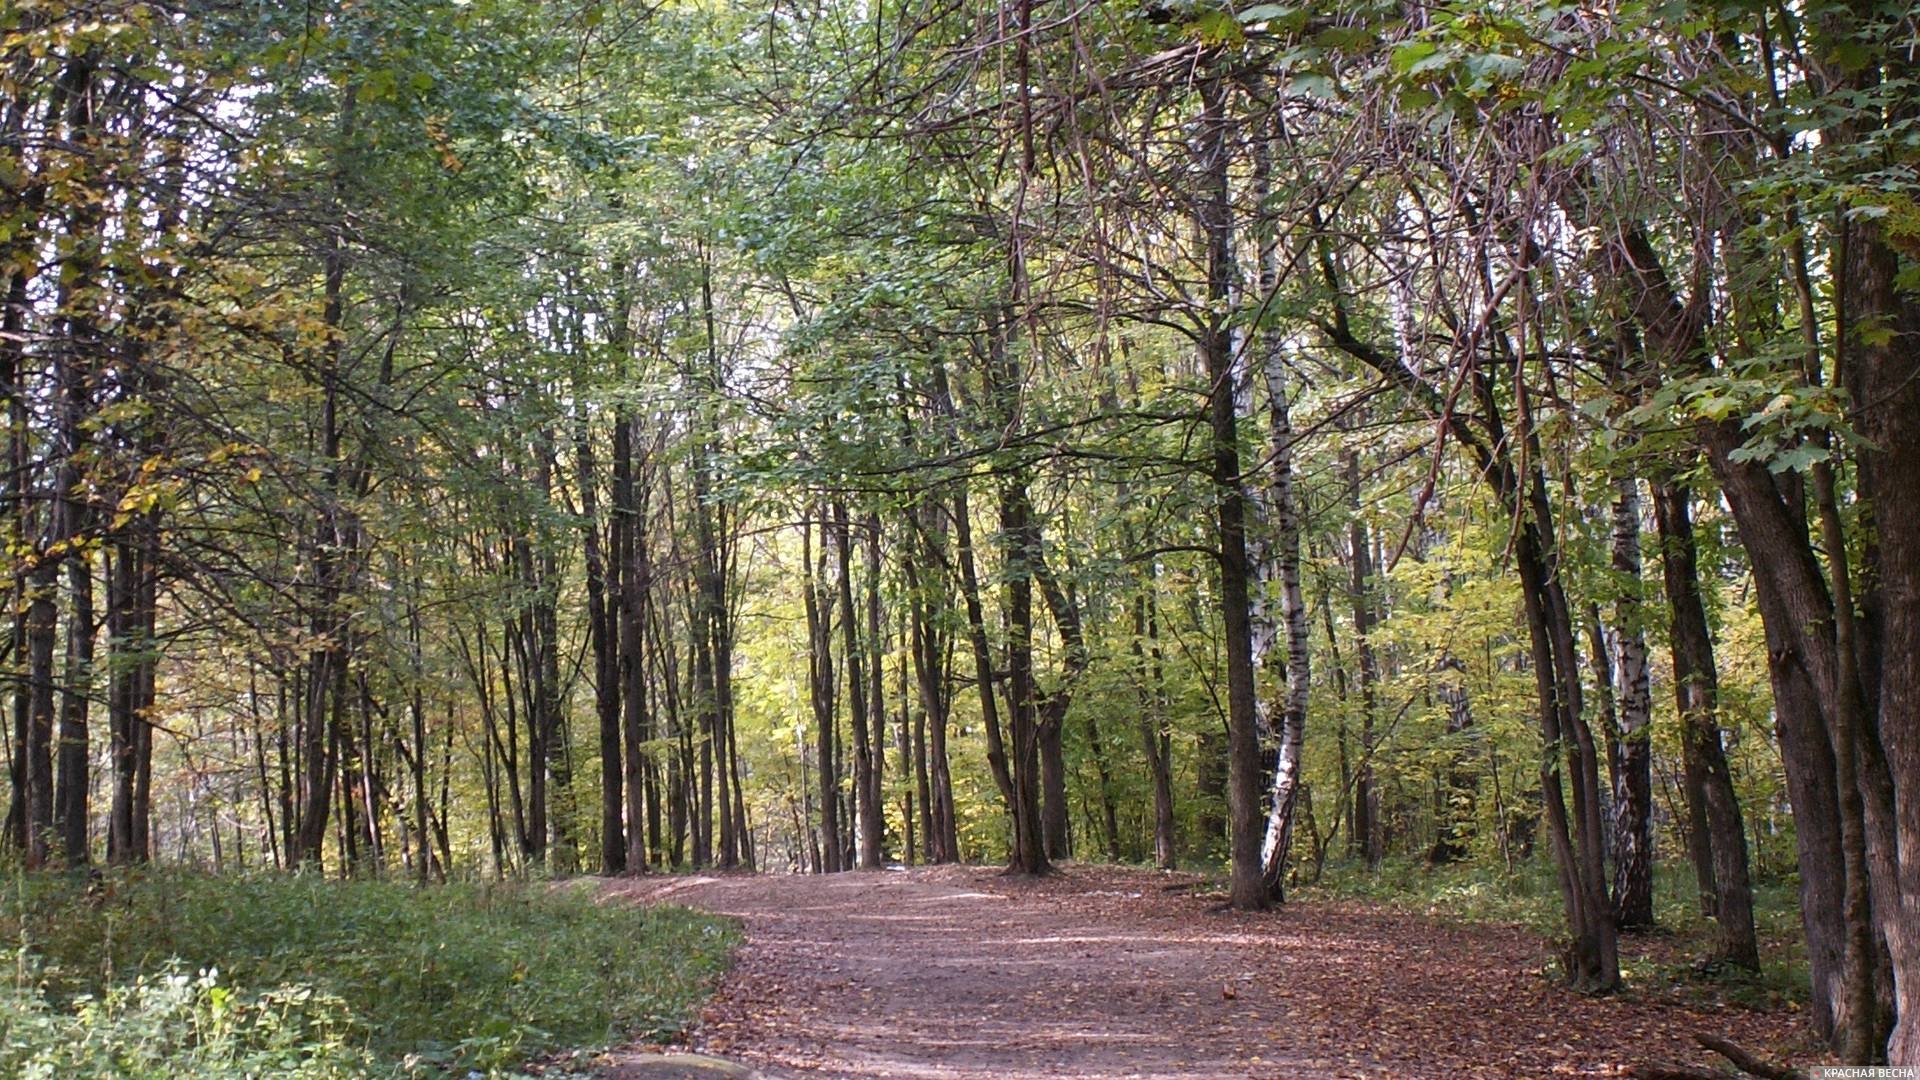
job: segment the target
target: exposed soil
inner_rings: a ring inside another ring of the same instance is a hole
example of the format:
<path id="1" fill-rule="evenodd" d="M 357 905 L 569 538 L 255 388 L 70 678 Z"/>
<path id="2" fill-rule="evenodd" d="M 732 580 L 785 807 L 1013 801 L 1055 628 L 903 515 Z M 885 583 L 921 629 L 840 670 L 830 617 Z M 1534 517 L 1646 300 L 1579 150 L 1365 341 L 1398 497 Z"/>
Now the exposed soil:
<path id="1" fill-rule="evenodd" d="M 1692 1042 L 1695 1033 L 1716 1033 L 1766 1054 L 1789 1057 L 1804 1037 L 1797 1013 L 1697 1004 L 1638 993 L 1589 998 L 1555 986 L 1545 945 L 1521 929 L 1462 925 L 1343 904 L 1295 904 L 1261 915 L 1225 912 L 1192 876 L 1081 867 L 1035 882 L 980 868 L 942 868 L 816 876 L 729 875 L 624 879 L 606 886 L 612 896 L 688 905 L 743 919 L 748 938 L 735 967 L 689 1040 L 697 1049 L 748 1063 L 769 1077 L 922 1077 L 946 1080 L 1051 1080 L 1055 1078 L 1428 1077 L 1619 1076 L 1631 1065 L 1662 1061 L 1711 1064 Z"/>

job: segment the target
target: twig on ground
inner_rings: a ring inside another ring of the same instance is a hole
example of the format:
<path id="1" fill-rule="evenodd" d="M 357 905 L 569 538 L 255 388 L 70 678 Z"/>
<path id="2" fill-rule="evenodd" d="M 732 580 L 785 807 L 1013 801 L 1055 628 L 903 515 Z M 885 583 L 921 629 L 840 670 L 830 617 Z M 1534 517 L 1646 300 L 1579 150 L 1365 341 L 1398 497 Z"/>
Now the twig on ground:
<path id="1" fill-rule="evenodd" d="M 1723 1056 L 1743 1072 L 1768 1080 L 1808 1080 L 1806 1073 L 1790 1067 L 1767 1062 L 1729 1040 L 1719 1036 L 1702 1034 L 1696 1037 L 1700 1045 Z"/>
<path id="2" fill-rule="evenodd" d="M 1807 1074 L 1800 1070 L 1766 1061 L 1727 1039 L 1718 1036 L 1702 1034 L 1695 1037 L 1700 1046 L 1725 1057 L 1739 1072 L 1766 1080 L 1808 1080 Z M 1718 1070 L 1670 1063 L 1656 1063 L 1634 1067 L 1629 1074 L 1637 1080 L 1726 1080 L 1726 1074 Z"/>

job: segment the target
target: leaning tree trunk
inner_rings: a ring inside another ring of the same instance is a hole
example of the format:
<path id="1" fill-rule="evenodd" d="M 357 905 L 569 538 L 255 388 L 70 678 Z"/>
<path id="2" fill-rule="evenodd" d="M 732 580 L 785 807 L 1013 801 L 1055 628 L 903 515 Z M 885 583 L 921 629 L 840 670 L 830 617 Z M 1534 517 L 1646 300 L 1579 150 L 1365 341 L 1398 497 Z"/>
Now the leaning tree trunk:
<path id="1" fill-rule="evenodd" d="M 1581 707 L 1581 680 L 1575 645 L 1573 620 L 1559 572 L 1559 552 L 1547 543 L 1557 535 L 1531 418 L 1523 402 L 1514 402 L 1526 468 L 1518 465 L 1493 377 L 1483 362 L 1459 374 L 1477 406 L 1477 415 L 1469 416 L 1392 353 L 1365 342 L 1354 333 L 1334 252 L 1323 234 L 1316 238 L 1321 275 L 1331 297 L 1331 319 L 1320 327 L 1333 344 L 1407 391 L 1452 437 L 1467 447 L 1476 467 L 1514 523 L 1514 562 L 1519 574 L 1537 697 L 1537 713 L 1543 745 L 1540 770 L 1544 815 L 1553 849 L 1564 910 L 1574 939 L 1565 960 L 1569 981 L 1592 990 L 1609 991 L 1619 986 L 1617 935 L 1607 897 L 1596 749 Z M 1487 290 L 1493 291 L 1491 272 L 1481 267 Z M 1487 335 L 1496 345 L 1505 339 L 1499 332 Z M 1569 780 L 1573 801 L 1571 812 L 1567 802 Z"/>
<path id="2" fill-rule="evenodd" d="M 976 688 L 979 696 L 986 755 L 990 772 L 1000 793 L 1002 804 L 1010 816 L 1014 815 L 1015 791 L 999 713 L 992 654 L 986 632 L 982 596 L 975 556 L 966 486 L 963 480 L 955 489 L 953 511 L 959 577 L 967 624 L 968 645 L 973 658 Z"/>
<path id="3" fill-rule="evenodd" d="M 1549 555 L 1535 523 L 1526 521 L 1515 546 L 1530 637 L 1544 747 L 1540 774 L 1547 821 L 1559 871 L 1563 901 L 1573 935 L 1566 964 L 1569 981 L 1587 990 L 1611 990 L 1619 985 L 1616 933 L 1606 891 L 1597 775 L 1598 763 L 1591 732 L 1580 712 L 1579 678 L 1571 618 Z M 1571 814 L 1566 800 L 1571 787 Z"/>

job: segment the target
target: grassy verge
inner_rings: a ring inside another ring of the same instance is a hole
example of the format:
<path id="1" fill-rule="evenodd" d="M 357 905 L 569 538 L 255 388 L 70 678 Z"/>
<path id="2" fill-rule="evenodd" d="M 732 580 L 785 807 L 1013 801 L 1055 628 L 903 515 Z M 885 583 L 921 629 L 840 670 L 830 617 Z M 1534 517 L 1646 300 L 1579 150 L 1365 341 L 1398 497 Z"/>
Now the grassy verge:
<path id="1" fill-rule="evenodd" d="M 1714 926 L 1700 911 L 1690 866 L 1665 862 L 1655 869 L 1656 930 L 1622 935 L 1622 969 L 1630 988 L 1767 1008 L 1802 1002 L 1807 994 L 1807 970 L 1799 917 L 1797 881 L 1762 882 L 1755 887 L 1755 915 L 1764 969 L 1757 975 L 1700 964 L 1711 951 Z M 1371 871 L 1359 860 L 1329 863 L 1320 882 L 1296 891 L 1301 899 L 1357 899 L 1393 909 L 1464 922 L 1520 925 L 1552 941 L 1565 936 L 1565 920 L 1551 864 L 1542 857 L 1517 864 L 1513 873 L 1481 863 L 1460 863 L 1431 866 L 1419 859 L 1388 859 Z"/>
<path id="2" fill-rule="evenodd" d="M 537 1053 L 675 1033 L 690 1019 L 724 965 L 737 935 L 725 921 L 685 910 L 597 903 L 590 885 L 454 884 L 423 889 L 388 881 L 336 882 L 309 876 L 211 877 L 172 870 L 114 874 L 93 883 L 71 876 L 11 874 L 0 899 L 0 932 L 12 946 L 0 1010 L 0 1075 L 96 1076 L 247 1075 L 361 1076 L 503 1071 Z"/>

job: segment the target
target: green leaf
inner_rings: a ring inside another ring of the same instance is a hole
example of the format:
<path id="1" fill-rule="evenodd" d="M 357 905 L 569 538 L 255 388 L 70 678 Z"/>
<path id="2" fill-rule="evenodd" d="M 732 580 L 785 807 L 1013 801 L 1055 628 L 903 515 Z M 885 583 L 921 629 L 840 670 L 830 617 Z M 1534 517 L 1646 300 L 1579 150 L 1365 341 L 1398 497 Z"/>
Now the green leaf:
<path id="1" fill-rule="evenodd" d="M 1239 23 L 1248 26 L 1259 23 L 1269 23 L 1290 20 L 1301 14 L 1301 9 L 1286 5 L 1268 3 L 1255 5 L 1240 11 L 1235 16 Z"/>
<path id="2" fill-rule="evenodd" d="M 1363 28 L 1342 26 L 1328 28 L 1315 35 L 1313 39 L 1314 44 L 1323 49 L 1344 51 L 1355 50 L 1374 44 L 1377 40 L 1377 35 Z"/>
<path id="3" fill-rule="evenodd" d="M 1787 472 L 1804 473 L 1814 465 L 1828 461 L 1831 457 L 1831 453 L 1828 449 L 1809 443 L 1803 443 L 1779 454 L 1767 463 L 1769 471 L 1778 474 Z"/>
<path id="4" fill-rule="evenodd" d="M 1197 16 L 1188 25 L 1188 30 L 1191 35 L 1208 44 L 1234 44 L 1244 40 L 1244 35 L 1237 20 L 1222 11 L 1208 11 Z"/>
<path id="5" fill-rule="evenodd" d="M 1437 52 L 1439 47 L 1431 42 L 1410 42 L 1394 49 L 1389 60 L 1390 69 L 1396 73 L 1404 75 L 1413 73 L 1416 66 Z"/>

